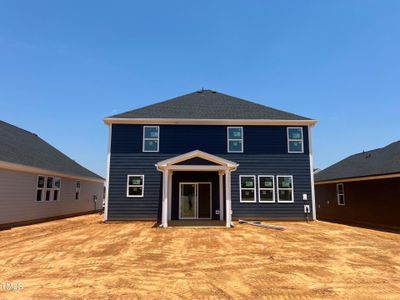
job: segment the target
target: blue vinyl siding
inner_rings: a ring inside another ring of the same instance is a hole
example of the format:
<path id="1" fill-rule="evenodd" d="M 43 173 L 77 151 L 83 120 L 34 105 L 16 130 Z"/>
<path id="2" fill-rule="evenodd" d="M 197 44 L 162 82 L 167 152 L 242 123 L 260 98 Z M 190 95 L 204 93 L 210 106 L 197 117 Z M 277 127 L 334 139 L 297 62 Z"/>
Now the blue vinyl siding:
<path id="1" fill-rule="evenodd" d="M 303 127 L 304 139 L 304 154 L 287 154 L 287 126 L 243 126 L 244 142 L 244 153 L 227 153 L 227 126 L 160 125 L 160 153 L 142 153 L 143 125 L 114 124 L 112 130 L 109 202 L 109 220 L 128 219 L 160 219 L 161 198 L 162 190 L 161 183 L 162 178 L 161 173 L 156 170 L 155 164 L 159 161 L 198 149 L 239 163 L 238 170 L 232 173 L 232 207 L 234 219 L 241 217 L 295 219 L 302 219 L 304 215 L 304 204 L 311 204 L 311 189 L 308 138 L 308 132 L 307 127 Z M 239 203 L 239 175 L 293 175 L 294 185 L 294 203 L 258 203 Z M 145 175 L 144 198 L 126 198 L 126 179 L 128 174 Z M 308 195 L 308 201 L 301 200 L 304 193 Z"/>

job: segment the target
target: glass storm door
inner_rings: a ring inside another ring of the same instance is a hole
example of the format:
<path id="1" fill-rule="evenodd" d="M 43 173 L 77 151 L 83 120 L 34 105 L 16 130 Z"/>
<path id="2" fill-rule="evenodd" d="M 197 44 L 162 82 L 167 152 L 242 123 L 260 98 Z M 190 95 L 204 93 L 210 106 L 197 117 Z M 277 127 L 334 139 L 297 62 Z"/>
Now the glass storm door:
<path id="1" fill-rule="evenodd" d="M 197 186 L 196 184 L 188 183 L 182 183 L 181 185 L 180 198 L 180 218 L 183 219 L 187 218 L 188 219 L 192 219 L 196 218 L 196 202 L 197 204 L 196 197 Z"/>
<path id="2" fill-rule="evenodd" d="M 180 219 L 211 219 L 211 183 L 180 183 L 180 211 L 179 215 Z"/>

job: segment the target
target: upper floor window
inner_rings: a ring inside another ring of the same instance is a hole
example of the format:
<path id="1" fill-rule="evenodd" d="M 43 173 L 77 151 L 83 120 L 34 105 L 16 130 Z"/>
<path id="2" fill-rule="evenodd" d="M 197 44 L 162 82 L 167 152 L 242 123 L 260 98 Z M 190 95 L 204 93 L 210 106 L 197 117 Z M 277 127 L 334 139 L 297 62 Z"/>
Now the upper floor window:
<path id="1" fill-rule="evenodd" d="M 55 201 L 59 199 L 59 193 L 61 185 L 61 180 L 59 177 L 45 176 L 38 176 L 36 194 L 36 201 Z"/>
<path id="2" fill-rule="evenodd" d="M 228 132 L 227 136 L 228 140 L 227 142 L 228 146 L 228 152 L 236 152 L 240 153 L 243 152 L 243 127 L 228 127 Z"/>
<path id="3" fill-rule="evenodd" d="M 287 129 L 288 143 L 288 152 L 291 153 L 303 153 L 304 151 L 303 138 L 303 128 L 301 127 L 288 127 Z"/>
<path id="4" fill-rule="evenodd" d="M 275 202 L 274 183 L 274 176 L 265 175 L 262 175 L 258 176 L 258 186 L 259 202 Z"/>
<path id="5" fill-rule="evenodd" d="M 144 175 L 128 175 L 127 178 L 127 197 L 143 197 L 144 193 Z"/>
<path id="6" fill-rule="evenodd" d="M 294 202 L 293 181 L 293 176 L 277 176 L 278 193 L 278 202 Z"/>
<path id="7" fill-rule="evenodd" d="M 143 152 L 159 152 L 159 126 L 144 126 L 143 131 Z"/>
<path id="8" fill-rule="evenodd" d="M 338 205 L 340 205 L 344 206 L 345 204 L 344 188 L 344 184 L 343 183 L 339 183 L 338 185 L 337 183 L 337 197 Z"/>
<path id="9" fill-rule="evenodd" d="M 253 175 L 241 175 L 239 176 L 240 180 L 240 202 L 256 202 L 256 197 L 255 188 L 256 190 L 255 181 L 255 176 Z"/>

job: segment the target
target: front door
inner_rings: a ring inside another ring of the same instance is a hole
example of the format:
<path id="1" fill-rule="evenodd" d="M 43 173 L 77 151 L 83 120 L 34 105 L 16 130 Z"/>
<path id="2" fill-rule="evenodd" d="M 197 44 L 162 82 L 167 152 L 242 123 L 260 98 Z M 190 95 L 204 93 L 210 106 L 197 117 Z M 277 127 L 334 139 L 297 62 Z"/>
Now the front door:
<path id="1" fill-rule="evenodd" d="M 206 182 L 204 183 L 180 183 L 179 211 L 179 215 L 180 219 L 211 219 L 211 182 Z"/>

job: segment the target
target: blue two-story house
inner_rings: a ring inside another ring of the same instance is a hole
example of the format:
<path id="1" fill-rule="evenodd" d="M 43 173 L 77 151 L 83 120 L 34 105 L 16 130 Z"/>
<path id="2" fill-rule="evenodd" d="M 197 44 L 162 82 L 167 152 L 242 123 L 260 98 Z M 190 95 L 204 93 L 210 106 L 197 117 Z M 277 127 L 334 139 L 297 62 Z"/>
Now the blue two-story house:
<path id="1" fill-rule="evenodd" d="M 311 127 L 316 124 L 314 120 L 209 90 L 202 90 L 103 119 L 109 127 L 109 144 L 105 220 L 159 220 L 162 226 L 167 227 L 170 220 L 221 220 L 229 228 L 233 218 L 302 220 L 309 215 L 315 219 L 311 138 Z"/>

